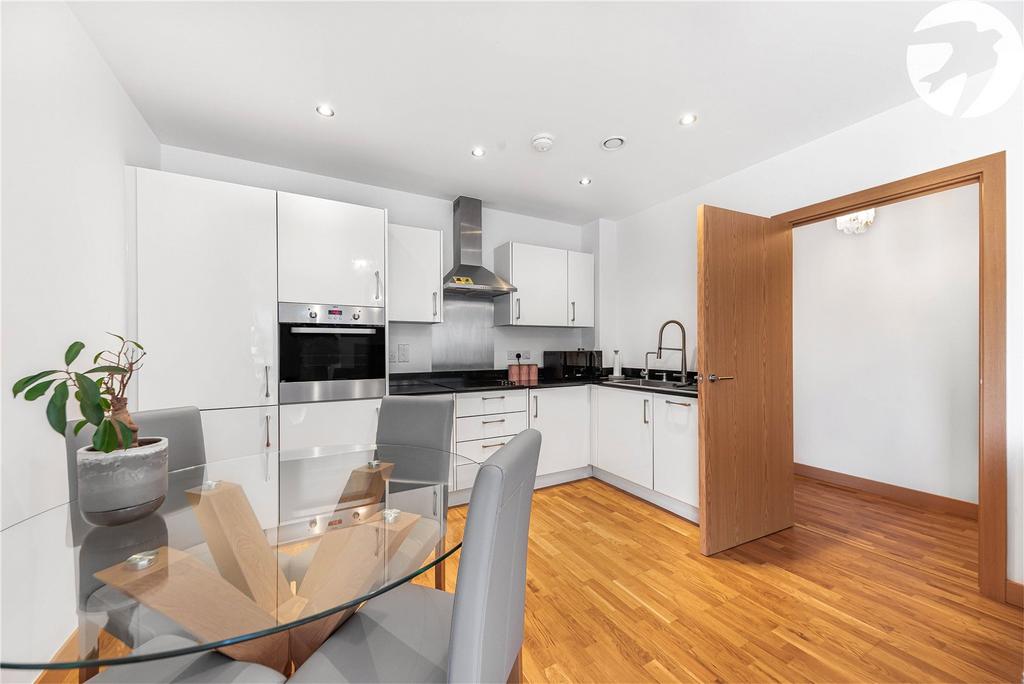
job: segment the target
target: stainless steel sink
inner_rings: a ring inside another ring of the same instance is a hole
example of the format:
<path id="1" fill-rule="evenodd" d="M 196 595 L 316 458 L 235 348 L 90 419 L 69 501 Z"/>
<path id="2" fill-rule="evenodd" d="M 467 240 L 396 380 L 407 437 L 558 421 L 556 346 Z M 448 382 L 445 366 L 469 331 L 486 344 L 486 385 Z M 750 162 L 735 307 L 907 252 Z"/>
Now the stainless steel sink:
<path id="1" fill-rule="evenodd" d="M 608 385 L 616 385 L 636 387 L 647 387 L 664 391 L 681 392 L 697 392 L 697 386 L 693 384 L 687 385 L 680 382 L 637 378 L 630 378 L 621 380 L 607 381 Z"/>

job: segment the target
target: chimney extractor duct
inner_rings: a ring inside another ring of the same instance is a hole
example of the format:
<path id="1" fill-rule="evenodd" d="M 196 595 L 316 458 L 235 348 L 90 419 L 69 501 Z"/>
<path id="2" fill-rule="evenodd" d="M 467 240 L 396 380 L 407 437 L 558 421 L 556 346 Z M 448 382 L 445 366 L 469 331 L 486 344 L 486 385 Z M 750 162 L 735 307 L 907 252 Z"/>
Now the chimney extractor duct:
<path id="1" fill-rule="evenodd" d="M 482 266 L 482 202 L 478 199 L 460 196 L 453 202 L 453 236 L 454 266 L 446 276 L 444 282 L 444 293 L 485 298 L 491 298 L 517 291 L 514 286 Z"/>

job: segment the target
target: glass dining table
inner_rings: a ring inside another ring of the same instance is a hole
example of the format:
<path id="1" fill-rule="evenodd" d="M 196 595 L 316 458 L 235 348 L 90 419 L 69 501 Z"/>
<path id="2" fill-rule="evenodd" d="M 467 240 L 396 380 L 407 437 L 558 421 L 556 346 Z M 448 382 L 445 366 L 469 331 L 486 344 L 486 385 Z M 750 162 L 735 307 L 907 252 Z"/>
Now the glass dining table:
<path id="1" fill-rule="evenodd" d="M 74 501 L 49 510 L 0 531 L 0 664 L 4 681 L 33 680 L 40 670 L 77 670 L 80 682 L 104 667 L 215 650 L 235 659 L 262 664 L 284 673 L 304 662 L 363 602 L 399 586 L 435 567 L 435 582 L 443 589 L 443 562 L 461 546 L 461 537 L 447 528 L 449 480 L 455 466 L 473 464 L 471 459 L 447 452 L 392 444 L 324 446 L 210 460 L 204 465 L 169 471 L 167 496 L 158 511 L 132 523 L 100 528 L 85 522 Z M 161 635 L 184 636 L 196 645 L 176 648 L 135 654 L 132 650 Z"/>

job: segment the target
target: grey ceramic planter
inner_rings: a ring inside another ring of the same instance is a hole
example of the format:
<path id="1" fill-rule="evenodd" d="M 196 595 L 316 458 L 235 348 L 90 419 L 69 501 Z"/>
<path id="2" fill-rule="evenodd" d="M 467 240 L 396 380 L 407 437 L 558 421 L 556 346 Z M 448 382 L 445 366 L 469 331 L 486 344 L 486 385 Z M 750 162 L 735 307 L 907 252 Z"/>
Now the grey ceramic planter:
<path id="1" fill-rule="evenodd" d="M 140 439 L 140 447 L 114 451 L 108 454 L 96 451 L 91 446 L 80 448 L 77 455 L 79 509 L 86 520 L 95 525 L 109 526 L 123 524 L 143 517 L 158 509 L 166 497 L 168 482 L 168 439 L 160 437 Z"/>

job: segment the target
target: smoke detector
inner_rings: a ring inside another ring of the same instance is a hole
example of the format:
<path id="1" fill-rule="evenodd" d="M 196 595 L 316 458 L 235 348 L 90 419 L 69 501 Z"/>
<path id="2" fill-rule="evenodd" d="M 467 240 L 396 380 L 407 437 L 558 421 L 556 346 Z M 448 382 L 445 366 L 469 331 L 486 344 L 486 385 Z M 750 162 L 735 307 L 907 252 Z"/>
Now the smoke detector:
<path id="1" fill-rule="evenodd" d="M 554 137 L 549 134 L 539 134 L 534 136 L 531 142 L 535 150 L 539 152 L 546 152 L 552 148 L 554 144 Z"/>

